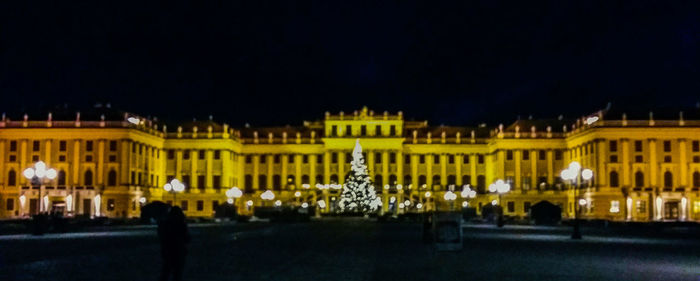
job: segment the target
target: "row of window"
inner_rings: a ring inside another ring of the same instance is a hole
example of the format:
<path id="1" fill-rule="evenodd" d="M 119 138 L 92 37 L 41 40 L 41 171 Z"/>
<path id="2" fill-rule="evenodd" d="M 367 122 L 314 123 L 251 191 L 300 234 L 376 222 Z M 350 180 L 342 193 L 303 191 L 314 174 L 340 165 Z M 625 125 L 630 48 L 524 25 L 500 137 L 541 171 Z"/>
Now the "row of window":
<path id="1" fill-rule="evenodd" d="M 41 151 L 41 141 L 35 139 L 32 143 L 32 151 L 37 152 Z M 94 141 L 89 140 L 85 142 L 85 150 L 89 152 L 94 151 Z M 109 141 L 108 148 L 109 146 L 109 151 L 117 151 L 117 141 Z M 67 141 L 61 140 L 59 143 L 59 151 L 67 151 Z M 9 149 L 12 153 L 17 151 L 17 141 L 11 140 Z"/>
<path id="2" fill-rule="evenodd" d="M 643 172 L 637 170 L 634 177 L 634 187 L 638 187 L 640 188 L 645 186 L 645 176 Z M 617 171 L 612 171 L 609 173 L 610 187 L 620 187 L 619 175 Z M 666 171 L 663 176 L 664 180 L 664 188 L 672 188 L 674 185 L 672 172 Z M 692 186 L 695 187 L 700 187 L 700 172 L 694 171 L 692 178 L 693 181 Z"/>
<path id="3" fill-rule="evenodd" d="M 388 153 L 388 162 L 395 165 L 397 153 Z M 381 151 L 375 154 L 374 162 L 377 164 L 383 163 Z M 331 163 L 335 164 L 338 163 L 338 158 L 340 153 L 330 153 L 331 159 Z M 273 163 L 277 164 L 281 162 L 281 155 L 276 154 L 272 156 Z M 345 154 L 345 163 L 351 163 L 353 156 L 349 152 Z M 450 165 L 455 163 L 455 155 L 447 155 L 447 161 Z M 323 155 L 321 154 L 316 155 L 316 164 L 323 164 Z M 421 164 L 425 164 L 426 160 L 425 155 L 418 155 L 418 162 Z M 267 162 L 267 154 L 262 154 L 259 161 L 262 165 Z M 440 164 L 440 158 L 438 154 L 433 154 L 433 160 L 434 164 Z M 480 165 L 484 163 L 484 156 L 481 154 L 477 154 L 477 161 Z M 245 162 L 248 164 L 252 163 L 253 155 L 246 155 Z M 404 155 L 404 164 L 410 164 L 411 155 Z M 302 163 L 305 164 L 309 163 L 308 155 L 302 155 Z M 470 162 L 469 157 L 463 157 L 463 164 L 469 164 Z M 294 159 L 293 155 L 289 155 L 288 159 L 288 163 L 294 163 Z M 367 154 L 363 153 L 364 159 L 367 159 Z"/>
<path id="4" fill-rule="evenodd" d="M 522 159 L 523 161 L 530 160 L 530 150 L 521 150 L 522 155 Z M 537 154 L 538 156 L 538 160 L 546 160 L 546 150 L 538 150 Z M 554 160 L 562 160 L 562 151 L 560 150 L 554 150 Z M 509 160 L 513 160 L 513 156 L 514 152 L 513 150 L 506 150 L 506 160 L 511 161 Z"/>
<path id="5" fill-rule="evenodd" d="M 634 140 L 634 152 L 643 152 L 644 148 L 643 141 L 639 140 Z M 670 140 L 664 140 L 663 143 L 663 152 L 672 152 L 672 144 Z M 618 152 L 618 142 L 615 140 L 611 140 L 609 143 L 609 152 Z M 695 140 L 691 142 L 691 146 L 692 152 L 700 152 L 700 141 Z"/>
<path id="6" fill-rule="evenodd" d="M 352 125 L 346 125 L 344 133 L 340 132 L 338 125 L 331 125 L 331 136 L 339 136 L 341 135 L 348 136 L 352 135 L 357 136 L 368 136 L 368 130 L 367 125 L 360 125 L 360 131 L 353 134 Z M 390 125 L 389 132 L 388 136 L 399 136 L 395 125 Z M 374 136 L 382 136 L 382 130 L 380 125 L 376 125 L 374 129 L 375 129 Z"/>
<path id="7" fill-rule="evenodd" d="M 199 160 L 205 160 L 206 158 L 206 150 L 198 150 L 195 154 Z M 188 160 L 191 159 L 191 155 L 190 150 L 183 150 L 182 152 L 182 156 L 184 160 Z M 221 151 L 219 150 L 214 150 L 213 159 L 216 160 L 220 160 L 221 158 Z M 176 158 L 175 157 L 175 150 L 169 150 L 167 153 L 167 158 L 171 160 Z M 234 160 L 235 154 L 232 154 L 232 159 L 230 160 Z"/>

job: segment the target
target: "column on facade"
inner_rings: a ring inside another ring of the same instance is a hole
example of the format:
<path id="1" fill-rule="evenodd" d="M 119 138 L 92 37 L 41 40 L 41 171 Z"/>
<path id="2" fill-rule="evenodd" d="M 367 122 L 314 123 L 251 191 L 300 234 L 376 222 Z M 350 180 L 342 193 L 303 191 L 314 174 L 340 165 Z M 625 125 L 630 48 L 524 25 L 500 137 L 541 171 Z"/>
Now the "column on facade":
<path id="1" fill-rule="evenodd" d="M 495 157 L 495 153 L 489 153 L 484 156 L 485 166 L 485 184 L 487 188 L 491 183 L 495 182 L 494 181 L 495 173 L 495 168 L 493 162 L 493 158 Z"/>
<path id="2" fill-rule="evenodd" d="M 530 151 L 531 172 L 530 170 L 531 181 L 532 185 L 537 189 L 539 189 L 540 188 L 537 175 L 537 163 L 539 155 L 537 150 L 534 149 Z M 546 184 L 551 184 L 554 182 L 548 179 L 548 183 Z"/>
<path id="3" fill-rule="evenodd" d="M 553 150 L 549 148 L 546 152 L 547 181 L 551 183 L 555 182 L 554 181 L 554 176 L 560 176 L 554 173 Z"/>
<path id="4" fill-rule="evenodd" d="M 199 158 L 198 151 L 194 149 L 190 151 L 190 183 L 185 183 L 186 185 L 189 184 L 191 188 L 190 190 L 196 190 L 199 188 L 198 183 L 197 171 Z"/>
<path id="5" fill-rule="evenodd" d="M 621 139 L 622 159 L 622 186 L 626 187 L 630 186 L 630 174 L 631 172 L 630 168 L 629 145 L 629 140 L 625 138 L 626 139 Z"/>
<path id="6" fill-rule="evenodd" d="M 232 173 L 231 169 L 233 166 L 232 152 L 228 150 L 222 150 L 221 153 L 222 173 L 222 177 L 223 183 L 220 185 L 224 188 L 227 189 L 233 186 L 234 184 L 232 178 Z"/>
<path id="7" fill-rule="evenodd" d="M 434 164 L 433 154 L 427 154 L 425 155 L 426 161 L 426 173 L 427 173 L 426 177 L 426 181 L 428 188 L 432 190 L 434 184 L 432 180 L 433 178 L 433 173 L 432 168 Z"/>
<path id="8" fill-rule="evenodd" d="M 295 170 L 295 180 L 294 184 L 296 189 L 298 189 L 301 187 L 302 183 L 301 178 L 302 180 L 302 155 L 300 154 L 295 154 L 294 156 Z"/>
<path id="9" fill-rule="evenodd" d="M 252 156 L 253 160 L 253 170 L 252 181 L 253 181 L 252 185 L 255 190 L 260 190 L 260 184 L 259 180 L 260 170 L 260 157 L 262 157 L 258 154 L 256 154 Z"/>
<path id="10" fill-rule="evenodd" d="M 648 139 L 649 149 L 649 187 L 655 187 L 659 186 L 658 175 L 657 177 L 658 172 L 657 151 L 656 139 Z"/>
<path id="11" fill-rule="evenodd" d="M 501 149 L 500 148 L 497 152 L 496 175 L 496 180 L 501 179 L 505 180 L 505 150 Z"/>
<path id="12" fill-rule="evenodd" d="M 687 160 L 687 140 L 685 139 L 679 139 L 679 152 L 680 182 L 675 186 L 687 187 L 688 183 L 688 176 L 687 167 L 688 169 Z"/>
<path id="13" fill-rule="evenodd" d="M 51 139 L 47 139 L 45 142 L 45 146 L 44 153 L 43 161 L 50 167 L 52 163 L 52 159 L 51 155 L 52 149 L 52 141 Z M 0 159 L 4 159 L 5 158 L 0 158 Z M 0 161 L 4 161 L 5 160 L 0 160 Z"/>
<path id="14" fill-rule="evenodd" d="M 104 159 L 105 141 L 104 139 L 99 139 L 101 140 L 98 140 L 97 150 L 98 150 L 96 166 L 96 181 L 97 185 L 104 185 L 104 163 L 105 163 Z"/>
<path id="15" fill-rule="evenodd" d="M 205 151 L 206 166 L 205 169 L 205 186 L 206 190 L 211 190 L 209 191 L 213 192 L 214 183 L 213 182 L 213 157 L 214 151 L 210 149 L 209 149 Z"/>
<path id="16" fill-rule="evenodd" d="M 605 141 L 601 139 L 597 139 L 595 143 L 595 154 L 597 162 L 597 170 L 594 176 L 595 181 L 598 186 L 608 186 L 607 181 L 607 172 L 605 168 L 605 162 L 606 156 L 605 158 L 606 152 Z"/>
<path id="17" fill-rule="evenodd" d="M 311 188 L 315 188 L 316 183 L 317 185 L 316 178 L 316 168 L 318 159 L 317 158 L 317 154 L 310 154 L 309 157 L 309 164 L 310 162 L 309 169 L 310 167 L 309 172 L 310 184 Z"/>
<path id="18" fill-rule="evenodd" d="M 183 151 L 179 149 L 175 151 L 175 178 L 181 181 L 182 181 L 183 159 Z M 189 182 L 184 184 L 189 185 Z"/>
<path id="19" fill-rule="evenodd" d="M 73 185 L 76 186 L 82 185 L 80 183 L 81 176 L 80 178 L 80 166 L 81 160 L 80 162 L 81 141 L 79 140 L 75 140 L 74 142 L 73 155 Z M 131 159 L 129 159 L 129 167 L 131 163 Z"/>
<path id="20" fill-rule="evenodd" d="M 288 165 L 289 155 L 285 154 L 282 154 L 281 159 L 281 185 L 281 190 L 286 190 L 286 189 L 288 182 L 287 183 L 288 171 L 287 172 Z"/>
<path id="21" fill-rule="evenodd" d="M 344 184 L 345 182 L 345 171 L 344 171 L 346 160 L 346 153 L 341 151 L 342 152 L 338 152 L 338 179 L 338 184 Z"/>
<path id="22" fill-rule="evenodd" d="M 5 146 L 6 140 L 0 140 L 0 185 L 7 187 L 7 183 L 5 165 L 5 161 L 6 157 L 5 152 Z M 16 175 L 20 174 L 16 172 Z M 20 208 L 20 214 L 22 210 Z"/>
<path id="23" fill-rule="evenodd" d="M 440 154 L 438 156 L 440 160 L 440 185 L 443 187 L 447 185 L 447 155 L 445 154 Z"/>
<path id="24" fill-rule="evenodd" d="M 410 183 L 404 183 L 404 161 L 403 154 L 401 151 L 397 151 L 395 159 L 396 159 L 397 171 L 397 183 L 402 185 L 407 185 Z M 404 189 L 407 187 L 403 187 Z"/>
<path id="25" fill-rule="evenodd" d="M 323 180 L 324 182 L 321 184 L 326 184 L 330 183 L 330 172 L 331 152 L 326 151 L 325 153 L 324 151 L 324 159 L 323 163 L 324 167 Z"/>
<path id="26" fill-rule="evenodd" d="M 522 175 L 521 168 L 522 154 L 522 150 L 518 150 L 520 149 L 514 151 L 514 171 L 514 183 L 513 190 L 521 190 L 522 188 Z"/>
<path id="27" fill-rule="evenodd" d="M 464 155 L 462 154 L 456 154 L 455 157 L 455 170 L 456 184 L 459 190 L 461 190 L 461 186 L 468 183 L 464 183 L 462 179 L 462 171 L 463 159 Z"/>
<path id="28" fill-rule="evenodd" d="M 413 190 L 419 190 L 420 188 L 418 178 L 419 177 L 418 172 L 418 161 L 419 156 L 416 154 L 411 154 L 410 157 L 411 178 L 411 184 L 413 188 Z"/>
<path id="29" fill-rule="evenodd" d="M 477 174 L 476 169 L 478 162 L 477 155 L 473 153 L 469 155 L 468 156 L 470 160 L 469 162 L 470 164 L 470 178 L 471 182 L 469 184 L 473 187 L 471 188 L 476 189 L 477 183 Z"/>
<path id="30" fill-rule="evenodd" d="M 265 154 L 267 167 L 266 182 L 266 189 L 273 189 L 273 182 L 274 166 L 273 155 L 271 154 Z"/>
<path id="31" fill-rule="evenodd" d="M 129 165 L 130 144 L 128 140 L 121 140 L 121 150 L 119 162 L 120 164 L 120 185 L 128 185 L 130 180 Z"/>
<path id="32" fill-rule="evenodd" d="M 382 159 L 382 181 L 385 185 L 388 184 L 393 184 L 389 182 L 389 152 L 385 150 L 386 151 L 382 151 L 381 155 Z"/>
<path id="33" fill-rule="evenodd" d="M 366 153 L 366 157 L 365 161 L 367 165 L 368 169 L 368 174 L 372 180 L 373 182 L 376 170 L 375 172 L 375 161 L 374 152 L 372 151 L 367 150 Z"/>

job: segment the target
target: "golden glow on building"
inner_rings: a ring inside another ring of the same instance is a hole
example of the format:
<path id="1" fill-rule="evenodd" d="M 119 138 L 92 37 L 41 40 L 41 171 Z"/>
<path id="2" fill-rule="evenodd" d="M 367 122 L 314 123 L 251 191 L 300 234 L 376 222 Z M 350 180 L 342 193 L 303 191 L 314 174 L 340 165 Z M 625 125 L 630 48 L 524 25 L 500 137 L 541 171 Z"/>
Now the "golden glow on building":
<path id="1" fill-rule="evenodd" d="M 188 216 L 212 217 L 215 206 L 234 201 L 226 192 L 236 186 L 243 192 L 235 200 L 240 213 L 249 214 L 257 206 L 294 205 L 320 209 L 322 213 L 334 212 L 341 187 L 350 168 L 350 156 L 356 139 L 360 139 L 370 175 L 383 202 L 382 212 L 401 213 L 451 209 L 466 205 L 477 208 L 495 202 L 502 204 L 506 215 L 524 217 L 531 206 L 544 199 L 562 207 L 564 217 L 573 217 L 574 192 L 558 175 L 574 160 L 593 172 L 593 179 L 580 190 L 583 218 L 644 221 L 661 220 L 700 220 L 700 121 L 679 119 L 675 120 L 642 120 L 612 119 L 601 112 L 572 121 L 554 120 L 518 120 L 509 126 L 485 127 L 430 127 L 427 122 L 405 121 L 401 112 L 377 114 L 364 108 L 351 114 L 326 114 L 324 119 L 296 127 L 234 128 L 210 121 L 185 123 L 172 130 L 152 120 L 127 113 L 109 120 L 102 115 L 98 121 L 82 121 L 79 113 L 74 120 L 52 120 L 51 114 L 46 120 L 10 120 L 3 116 L 0 125 L 0 218 L 20 217 L 41 211 L 57 210 L 72 215 L 123 217 L 139 216 L 142 204 L 157 200 L 181 205 Z M 54 180 L 32 181 L 23 177 L 23 171 L 39 160 L 59 172 Z M 488 192 L 488 186 L 500 179 L 511 185 L 510 190 L 497 202 L 498 194 Z M 185 191 L 175 194 L 164 190 L 163 185 L 176 178 L 185 184 Z"/>

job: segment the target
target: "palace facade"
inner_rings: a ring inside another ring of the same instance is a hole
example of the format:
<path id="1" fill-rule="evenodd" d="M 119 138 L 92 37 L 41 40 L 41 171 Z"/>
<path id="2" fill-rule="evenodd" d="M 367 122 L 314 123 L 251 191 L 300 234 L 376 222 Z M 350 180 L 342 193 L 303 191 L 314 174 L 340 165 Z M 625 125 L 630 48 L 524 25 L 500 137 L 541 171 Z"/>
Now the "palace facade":
<path id="1" fill-rule="evenodd" d="M 617 116 L 605 110 L 574 120 L 518 120 L 509 125 L 464 127 L 429 126 L 427 122 L 406 121 L 401 112 L 376 114 L 366 108 L 347 114 L 325 114 L 324 119 L 293 127 L 234 128 L 211 121 L 188 122 L 171 129 L 151 119 L 128 113 L 116 113 L 105 108 L 103 112 L 54 118 L 50 113 L 40 120 L 22 116 L 16 121 L 4 116 L 0 122 L 0 218 L 18 218 L 45 211 L 60 211 L 68 215 L 139 217 L 141 206 L 155 200 L 181 206 L 189 217 L 211 217 L 218 205 L 233 201 L 240 213 L 249 214 L 258 206 L 292 205 L 318 209 L 322 213 L 335 212 L 340 189 L 350 168 L 351 155 L 356 139 L 360 140 L 371 177 L 383 201 L 382 212 L 400 213 L 455 209 L 472 205 L 479 213 L 486 204 L 502 204 L 505 215 L 525 217 L 532 205 L 545 200 L 560 206 L 564 217 L 574 217 L 574 204 L 581 203 L 583 218 L 625 221 L 700 221 L 700 120 L 684 120 L 682 112 L 672 119 L 656 120 L 653 115 L 628 119 L 625 114 Z M 594 172 L 591 181 L 579 180 L 580 189 L 562 180 L 560 174 L 573 160 Z M 58 173 L 54 179 L 26 179 L 23 172 L 40 160 Z M 501 195 L 489 192 L 489 185 L 500 179 L 510 184 L 511 190 Z M 184 183 L 185 191 L 178 193 L 166 192 L 163 187 L 174 178 Z M 239 198 L 228 198 L 226 192 L 235 186 L 243 192 Z M 466 188 L 476 190 L 476 196 L 461 197 Z M 271 190 L 275 198 L 262 199 L 261 193 Z M 458 196 L 453 200 L 446 200 L 448 191 Z"/>

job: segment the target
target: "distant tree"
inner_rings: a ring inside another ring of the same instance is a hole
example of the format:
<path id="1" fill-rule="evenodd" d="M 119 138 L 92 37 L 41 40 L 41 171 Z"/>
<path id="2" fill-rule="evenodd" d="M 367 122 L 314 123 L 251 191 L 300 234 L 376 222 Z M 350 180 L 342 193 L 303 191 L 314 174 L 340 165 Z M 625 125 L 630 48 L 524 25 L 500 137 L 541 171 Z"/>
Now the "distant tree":
<path id="1" fill-rule="evenodd" d="M 376 212 L 381 206 L 381 199 L 377 196 L 369 175 L 362 153 L 362 148 L 357 138 L 355 147 L 352 154 L 353 158 L 351 165 L 351 171 L 348 176 L 338 203 L 341 212 L 354 213 L 362 213 L 366 214 Z"/>

